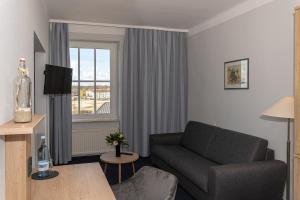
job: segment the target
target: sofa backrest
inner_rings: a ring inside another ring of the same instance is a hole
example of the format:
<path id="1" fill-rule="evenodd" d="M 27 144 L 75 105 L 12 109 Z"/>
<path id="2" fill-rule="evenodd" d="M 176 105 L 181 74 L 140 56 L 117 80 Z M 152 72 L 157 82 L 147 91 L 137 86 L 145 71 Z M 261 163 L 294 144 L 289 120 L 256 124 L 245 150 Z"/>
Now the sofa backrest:
<path id="1" fill-rule="evenodd" d="M 186 148 L 207 158 L 218 163 L 223 164 L 243 163 L 248 162 L 266 160 L 268 142 L 267 140 L 253 136 L 237 132 L 220 128 L 199 122 L 193 121 L 189 121 L 185 129 L 185 132 L 182 139 L 182 145 Z"/>
<path id="2" fill-rule="evenodd" d="M 207 152 L 206 152 L 209 145 L 213 139 L 215 134 L 216 128 L 216 127 L 202 123 L 193 121 L 189 121 L 187 125 L 184 132 L 185 132 L 182 139 L 182 145 L 186 148 L 190 150 L 203 156 L 205 156 Z"/>
<path id="3" fill-rule="evenodd" d="M 205 155 L 207 158 L 221 164 L 226 164 L 241 163 L 257 161 L 265 160 L 267 151 L 268 141 L 261 138 L 256 137 L 225 129 L 217 128 L 215 134 L 215 136 L 208 147 L 207 151 Z"/>

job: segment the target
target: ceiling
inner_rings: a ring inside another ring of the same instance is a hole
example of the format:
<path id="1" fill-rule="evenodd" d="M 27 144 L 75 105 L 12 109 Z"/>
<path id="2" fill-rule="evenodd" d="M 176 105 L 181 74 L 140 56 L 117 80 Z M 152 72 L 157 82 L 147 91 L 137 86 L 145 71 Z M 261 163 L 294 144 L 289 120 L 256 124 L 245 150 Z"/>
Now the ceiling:
<path id="1" fill-rule="evenodd" d="M 45 0 L 47 6 L 49 17 L 52 19 L 56 19 L 80 21 L 103 23 L 121 24 L 143 26 L 159 26 L 180 29 L 189 29 L 222 12 L 240 3 L 244 2 L 244 0 Z"/>

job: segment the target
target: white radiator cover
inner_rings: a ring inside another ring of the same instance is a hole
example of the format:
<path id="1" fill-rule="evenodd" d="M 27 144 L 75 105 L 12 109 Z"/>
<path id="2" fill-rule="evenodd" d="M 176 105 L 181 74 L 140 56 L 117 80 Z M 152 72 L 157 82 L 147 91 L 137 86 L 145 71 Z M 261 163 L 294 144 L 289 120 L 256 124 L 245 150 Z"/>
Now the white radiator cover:
<path id="1" fill-rule="evenodd" d="M 96 155 L 105 152 L 114 150 L 113 149 L 112 145 L 107 145 L 105 141 L 105 137 L 116 130 L 116 128 L 98 128 L 96 129 L 88 129 L 72 130 L 72 156 L 92 155 Z"/>

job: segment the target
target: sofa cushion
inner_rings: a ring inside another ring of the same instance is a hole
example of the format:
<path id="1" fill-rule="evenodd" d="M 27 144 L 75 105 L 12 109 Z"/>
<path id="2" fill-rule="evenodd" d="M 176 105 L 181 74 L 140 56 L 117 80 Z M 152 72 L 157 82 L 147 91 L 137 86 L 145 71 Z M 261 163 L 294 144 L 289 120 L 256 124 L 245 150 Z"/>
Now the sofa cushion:
<path id="1" fill-rule="evenodd" d="M 153 145 L 151 153 L 158 157 L 167 163 L 171 167 L 176 170 L 200 188 L 205 192 L 208 192 L 208 171 L 211 166 L 219 165 L 216 163 L 208 160 L 191 151 L 190 151 L 183 147 L 178 145 Z"/>
<path id="2" fill-rule="evenodd" d="M 214 137 L 216 128 L 215 126 L 208 125 L 203 123 L 192 121 L 191 121 L 187 124 L 182 140 L 182 145 L 188 149 L 199 154 L 203 156 L 206 154 L 207 148 L 210 143 Z"/>
<path id="3" fill-rule="evenodd" d="M 228 164 L 249 162 L 258 161 L 264 160 L 265 158 L 268 142 L 266 140 L 253 136 L 248 135 L 233 131 L 219 128 L 217 128 L 216 134 L 213 140 L 209 146 L 207 150 L 207 154 L 205 156 L 211 160 L 221 164 Z"/>

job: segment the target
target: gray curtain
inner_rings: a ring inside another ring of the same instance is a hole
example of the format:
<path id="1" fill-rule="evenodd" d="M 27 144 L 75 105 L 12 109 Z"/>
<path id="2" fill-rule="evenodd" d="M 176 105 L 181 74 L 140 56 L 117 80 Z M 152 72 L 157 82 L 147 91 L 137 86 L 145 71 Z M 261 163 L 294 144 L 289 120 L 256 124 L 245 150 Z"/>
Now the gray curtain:
<path id="1" fill-rule="evenodd" d="M 63 164 L 67 164 L 71 160 L 72 156 L 72 122 L 71 99 L 71 94 L 65 94 L 61 95 L 50 95 L 50 114 L 49 118 L 50 132 L 50 151 L 55 165 Z M 49 51 L 50 57 L 50 64 L 66 67 L 70 67 L 69 52 L 69 41 L 68 24 L 56 23 L 50 23 L 50 47 Z"/>
<path id="2" fill-rule="evenodd" d="M 121 74 L 122 78 L 121 107 L 121 129 L 125 134 L 128 140 L 131 150 L 137 152 L 142 156 L 149 156 L 149 135 L 157 133 L 177 132 L 183 130 L 185 126 L 187 118 L 187 37 L 186 33 L 138 29 L 127 29 L 124 42 L 122 71 Z"/>

